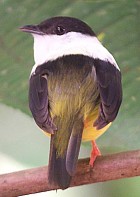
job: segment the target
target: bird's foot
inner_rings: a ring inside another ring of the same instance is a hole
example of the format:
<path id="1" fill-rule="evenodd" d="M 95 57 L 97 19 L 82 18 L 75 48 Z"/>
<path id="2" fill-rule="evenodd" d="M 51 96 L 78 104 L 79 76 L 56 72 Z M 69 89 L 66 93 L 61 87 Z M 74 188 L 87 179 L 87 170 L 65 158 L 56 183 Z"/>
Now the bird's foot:
<path id="1" fill-rule="evenodd" d="M 93 168 L 94 163 L 98 155 L 99 157 L 101 155 L 101 153 L 96 144 L 95 141 L 92 141 L 92 149 L 90 159 L 89 165 Z"/>

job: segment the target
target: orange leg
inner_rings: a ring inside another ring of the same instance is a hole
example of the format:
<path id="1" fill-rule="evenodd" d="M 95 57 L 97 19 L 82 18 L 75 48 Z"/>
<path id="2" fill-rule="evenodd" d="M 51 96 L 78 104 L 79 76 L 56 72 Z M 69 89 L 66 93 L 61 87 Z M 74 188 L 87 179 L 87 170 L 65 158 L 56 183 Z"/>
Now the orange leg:
<path id="1" fill-rule="evenodd" d="M 93 167 L 95 161 L 97 156 L 101 155 L 101 153 L 96 144 L 95 141 L 92 141 L 92 149 L 90 159 L 89 165 L 92 167 Z"/>

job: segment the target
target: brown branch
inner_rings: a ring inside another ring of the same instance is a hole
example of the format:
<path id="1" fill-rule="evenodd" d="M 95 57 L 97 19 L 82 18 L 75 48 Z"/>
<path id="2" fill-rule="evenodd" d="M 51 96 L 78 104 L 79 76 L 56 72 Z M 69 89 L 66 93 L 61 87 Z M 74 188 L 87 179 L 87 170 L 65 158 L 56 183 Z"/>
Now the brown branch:
<path id="1" fill-rule="evenodd" d="M 124 178 L 129 177 L 139 176 L 140 174 L 140 150 L 136 150 L 138 151 L 124 152 L 120 153 L 111 155 L 103 156 L 99 156 L 96 160 L 94 166 L 95 167 L 91 169 L 89 166 L 89 159 L 82 159 L 78 161 L 77 171 L 75 176 L 74 176 L 72 180 L 71 187 L 81 185 L 94 183 L 99 182 Z M 42 167 L 15 172 L 7 174 L 0 175 L 0 196 L 2 197 L 19 196 L 27 194 L 35 193 L 40 192 L 58 189 L 60 189 L 56 186 L 49 186 L 47 182 L 47 166 L 43 167 Z"/>

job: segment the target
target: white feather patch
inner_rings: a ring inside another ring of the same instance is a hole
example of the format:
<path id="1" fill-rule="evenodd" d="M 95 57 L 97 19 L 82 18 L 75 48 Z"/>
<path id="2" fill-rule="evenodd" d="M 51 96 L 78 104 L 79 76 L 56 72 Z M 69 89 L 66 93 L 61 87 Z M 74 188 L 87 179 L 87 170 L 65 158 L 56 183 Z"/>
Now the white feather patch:
<path id="1" fill-rule="evenodd" d="M 70 32 L 68 33 L 60 36 L 56 35 L 41 35 L 33 34 L 34 40 L 34 56 L 35 64 L 32 71 L 34 72 L 36 67 L 46 62 L 51 61 L 63 56 L 68 55 L 80 54 L 83 55 L 106 61 L 108 61 L 112 64 L 119 70 L 119 68 L 115 60 L 111 54 L 109 52 L 99 41 L 96 37 L 87 35 L 84 35 L 80 33 L 74 32 Z"/>

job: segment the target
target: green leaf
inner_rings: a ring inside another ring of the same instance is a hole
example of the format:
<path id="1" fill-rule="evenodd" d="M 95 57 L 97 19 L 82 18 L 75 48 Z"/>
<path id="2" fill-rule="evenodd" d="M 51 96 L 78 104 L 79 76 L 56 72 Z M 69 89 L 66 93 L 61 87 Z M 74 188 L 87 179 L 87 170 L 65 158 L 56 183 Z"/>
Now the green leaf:
<path id="1" fill-rule="evenodd" d="M 111 127 L 103 136 L 98 139 L 98 143 L 103 153 L 110 153 L 122 150 L 139 149 L 140 145 L 139 141 L 140 137 L 140 92 L 139 94 L 140 86 L 140 32 L 139 18 L 140 10 L 140 2 L 137 0 L 107 1 L 109 0 L 97 1 L 85 1 L 79 0 L 75 1 L 61 0 L 56 1 L 48 0 L 43 0 L 37 1 L 33 0 L 20 2 L 17 0 L 10 1 L 2 0 L 0 3 L 0 25 L 1 23 L 0 33 L 0 102 L 18 109 L 31 116 L 28 106 L 28 80 L 31 69 L 34 63 L 32 46 L 33 44 L 33 38 L 18 31 L 18 27 L 27 24 L 32 24 L 37 23 L 49 17 L 56 15 L 64 15 L 77 17 L 88 23 L 98 35 L 102 42 L 113 55 L 117 61 L 122 71 L 123 97 L 123 102 L 117 118 L 114 122 Z M 39 130 L 31 118 L 18 111 L 12 109 L 5 106 L 1 105 L 0 118 L 1 123 L 0 128 L 0 152 L 9 156 L 26 166 L 36 166 L 46 164 L 49 150 L 49 139 L 44 136 Z M 91 188 L 86 186 L 83 188 L 87 188 L 92 197 L 93 193 L 97 196 L 126 196 L 129 192 L 129 196 L 139 196 L 137 179 L 126 180 L 124 186 L 122 181 L 95 185 Z M 85 148 L 83 147 L 81 156 L 85 156 Z M 100 194 L 103 187 L 104 194 Z M 70 191 L 79 192 L 74 189 Z M 69 193 L 65 191 L 66 196 Z M 116 186 L 118 189 L 114 190 Z"/>

